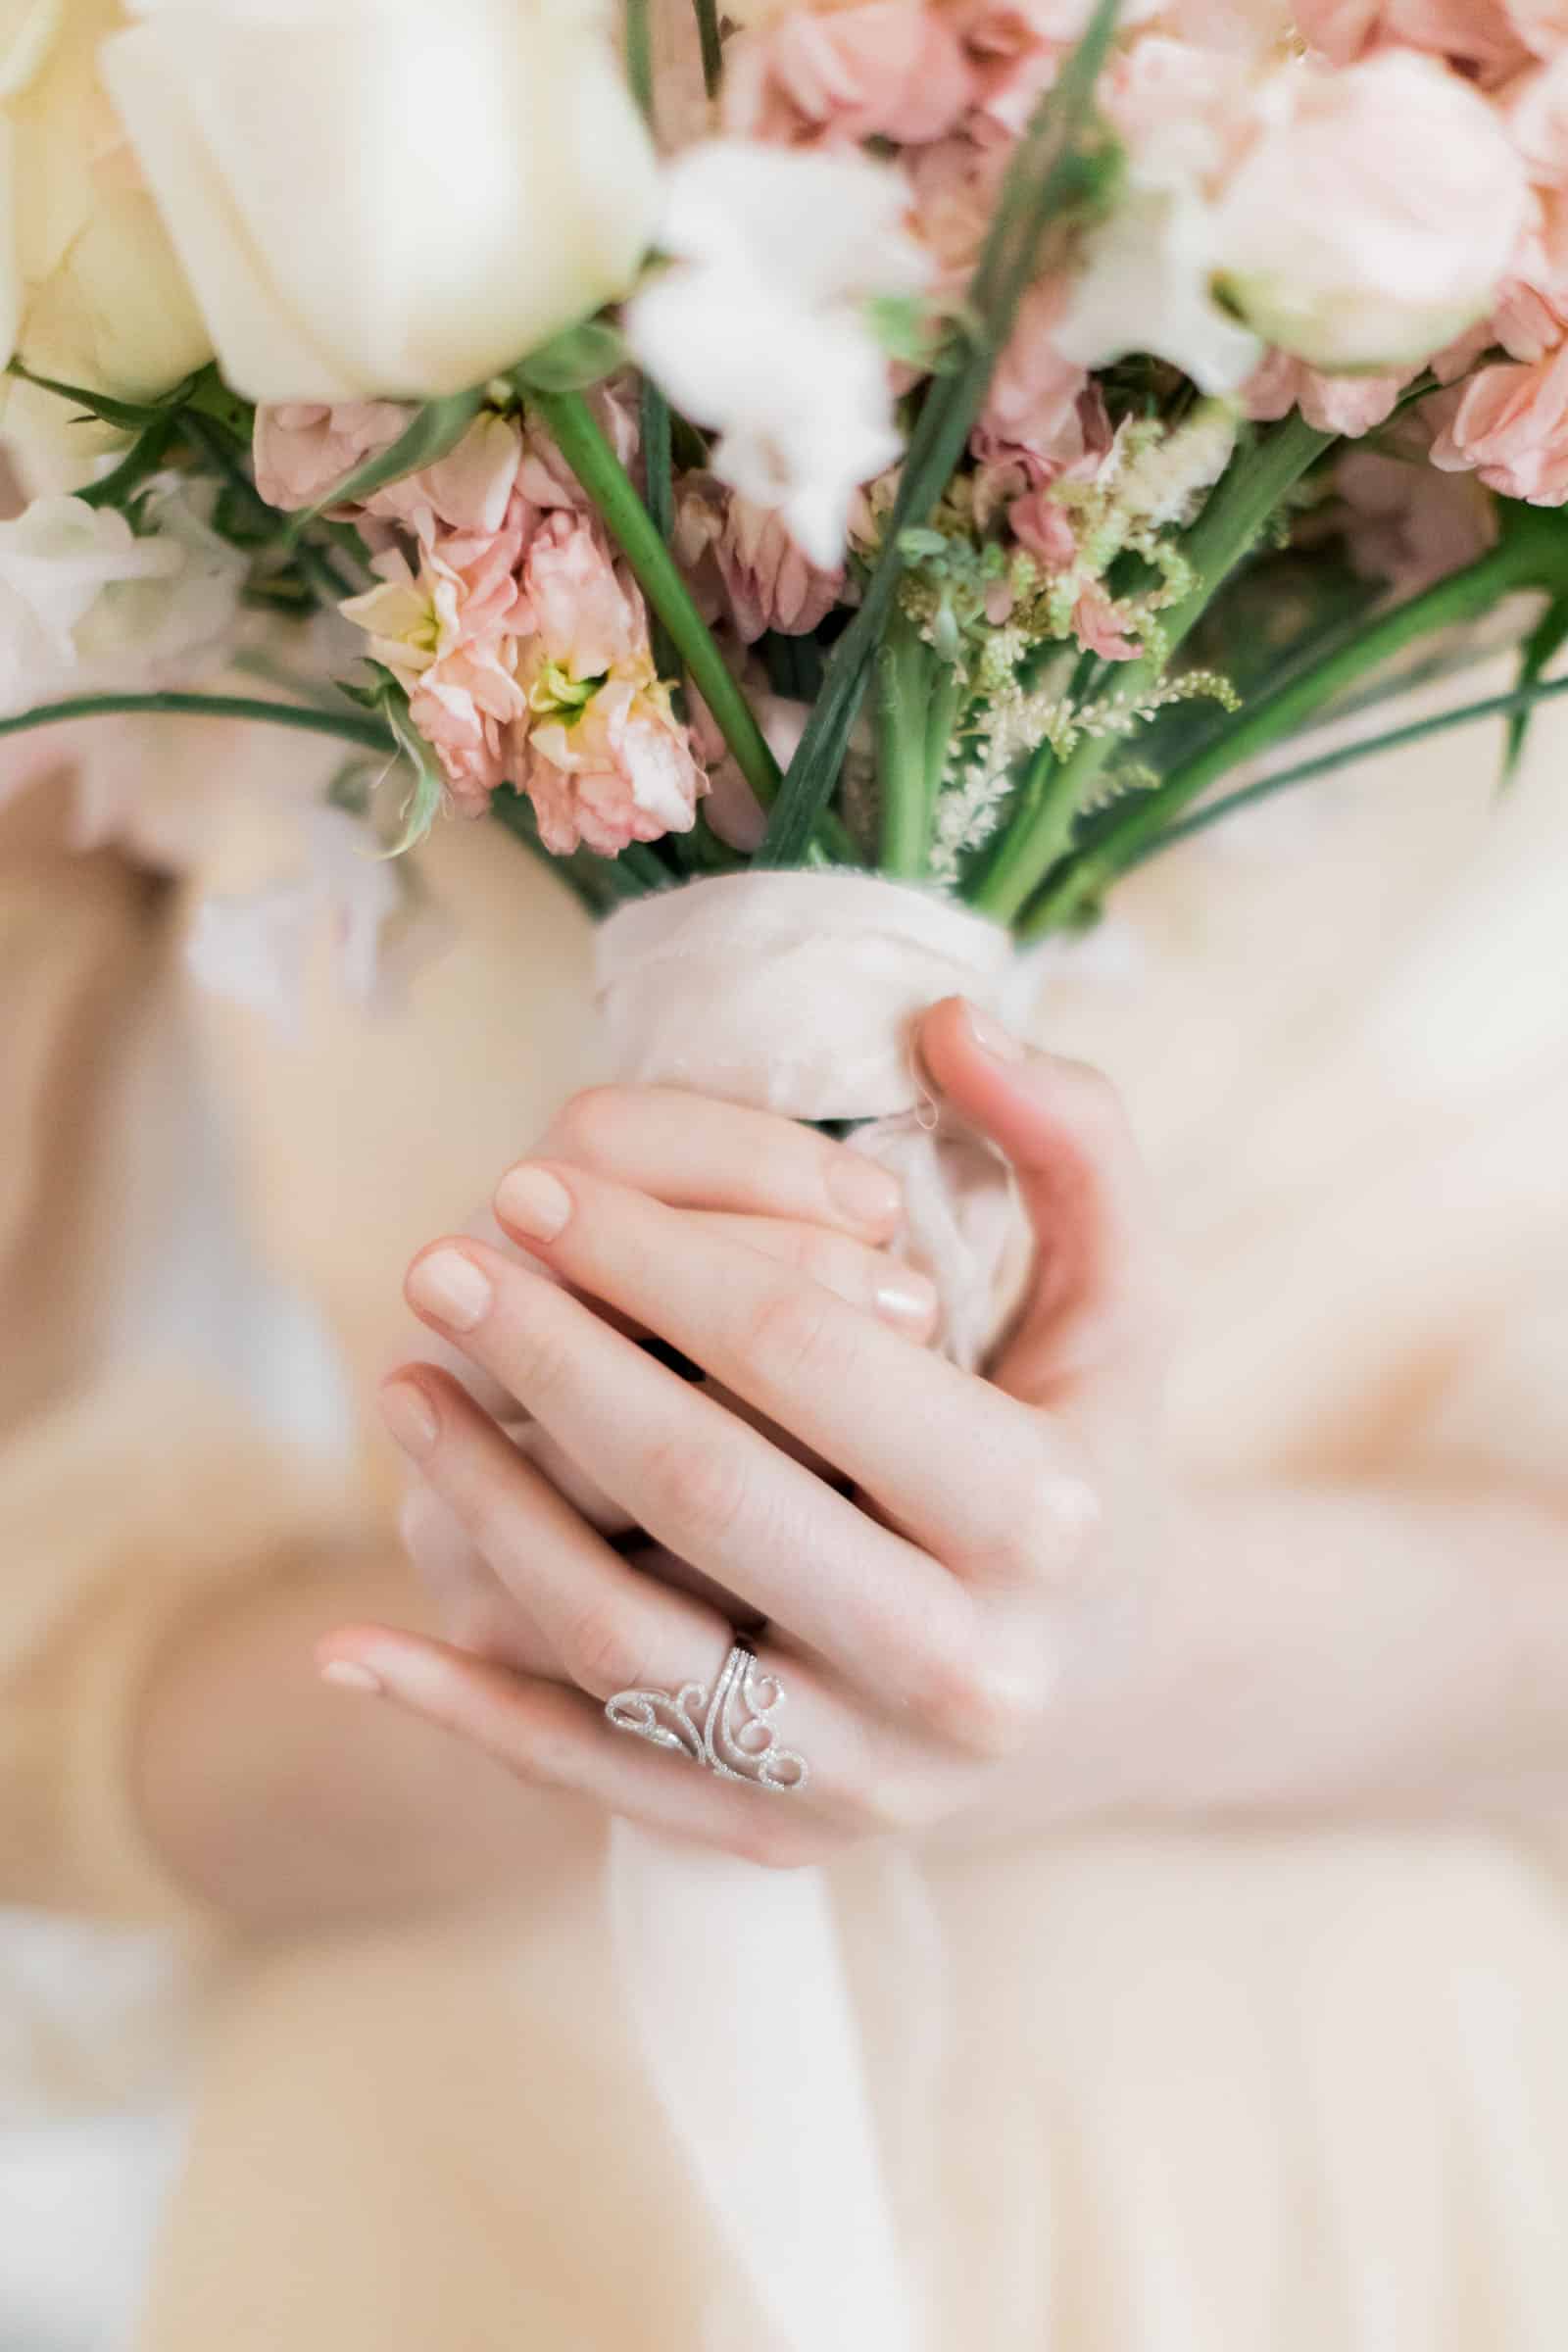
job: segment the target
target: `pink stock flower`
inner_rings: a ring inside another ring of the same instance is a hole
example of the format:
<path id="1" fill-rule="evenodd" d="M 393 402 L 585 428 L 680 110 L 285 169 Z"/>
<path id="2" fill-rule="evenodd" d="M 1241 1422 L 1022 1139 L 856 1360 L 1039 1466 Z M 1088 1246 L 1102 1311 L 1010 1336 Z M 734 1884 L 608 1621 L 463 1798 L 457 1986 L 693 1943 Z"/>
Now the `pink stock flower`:
<path id="1" fill-rule="evenodd" d="M 966 136 L 956 135 L 906 156 L 902 161 L 911 191 L 911 226 L 919 243 L 933 259 L 931 290 L 934 298 L 961 296 L 967 287 L 993 217 L 1008 158 L 1006 149 L 999 144 L 983 145 Z"/>
<path id="2" fill-rule="evenodd" d="M 533 537 L 523 570 L 522 587 L 539 656 L 578 681 L 600 676 L 647 648 L 647 619 L 636 591 L 623 584 L 594 523 L 562 511 L 547 517 Z"/>
<path id="3" fill-rule="evenodd" d="M 1439 56 L 1494 78 L 1524 63 L 1529 46 L 1515 22 L 1517 11 L 1503 0 L 1298 0 L 1295 19 L 1304 38 L 1334 65 L 1348 65 L 1374 50 L 1397 46 Z"/>
<path id="4" fill-rule="evenodd" d="M 266 503 L 286 512 L 316 505 L 364 461 L 389 447 L 408 424 L 410 410 L 388 401 L 336 404 L 291 404 L 258 407 L 252 439 L 256 488 Z"/>
<path id="5" fill-rule="evenodd" d="M 525 650 L 523 671 L 528 718 L 511 729 L 511 749 L 547 848 L 563 856 L 581 846 L 611 857 L 629 844 L 691 828 L 706 780 L 651 661 L 646 611 L 637 590 L 621 578 L 594 523 L 560 511 L 547 518 L 534 537 L 522 574 L 526 606 L 534 632 Z"/>
<path id="6" fill-rule="evenodd" d="M 1507 16 L 1522 42 L 1536 57 L 1548 60 L 1568 51 L 1568 0 L 1503 0 Z"/>
<path id="7" fill-rule="evenodd" d="M 1066 512 L 1041 487 L 1014 501 L 1007 509 L 1007 521 L 1017 541 L 1049 573 L 1067 569 L 1077 559 L 1077 539 Z"/>
<path id="8" fill-rule="evenodd" d="M 971 445 L 984 464 L 1017 456 L 1035 480 L 1048 479 L 1091 456 L 1095 419 L 1093 409 L 1086 411 L 1081 397 L 1091 388 L 1088 370 L 1059 357 L 1052 337 L 1063 307 L 1064 287 L 1054 281 L 1032 287 L 1019 309 L 1013 331 L 993 378 Z"/>
<path id="9" fill-rule="evenodd" d="M 563 508 L 587 512 L 591 505 L 547 430 L 531 412 L 523 425 L 523 447 L 516 486 L 533 505 L 544 510 Z M 638 450 L 638 429 L 633 399 L 619 382 L 595 386 L 588 396 L 589 406 L 621 465 L 630 470 Z"/>
<path id="10" fill-rule="evenodd" d="M 493 412 L 482 413 L 447 457 L 371 494 L 364 509 L 368 514 L 395 522 L 421 539 L 433 538 L 438 528 L 479 534 L 499 532 L 508 515 L 521 462 L 521 433 L 516 421 Z"/>
<path id="11" fill-rule="evenodd" d="M 1422 449 L 1413 448 L 1409 456 L 1395 456 L 1368 449 L 1351 450 L 1342 458 L 1335 472 L 1336 487 L 1346 509 L 1346 536 L 1352 566 L 1363 575 L 1385 583 L 1401 598 L 1413 595 L 1467 564 L 1495 541 L 1498 517 L 1492 498 L 1475 478 L 1435 471 Z"/>
<path id="12" fill-rule="evenodd" d="M 578 715 L 534 722 L 529 734 L 521 781 L 535 808 L 542 842 L 556 855 L 565 855 L 582 845 L 602 856 L 613 856 L 633 841 L 651 842 L 671 831 L 690 831 L 707 780 L 693 755 L 687 734 L 670 710 L 667 692 L 646 662 L 643 676 L 612 675 L 596 688 Z"/>
<path id="13" fill-rule="evenodd" d="M 743 643 L 751 644 L 770 629 L 786 635 L 809 634 L 833 607 L 844 591 L 844 570 L 826 571 L 811 564 L 789 532 L 779 514 L 730 491 L 710 473 L 685 475 L 677 493 L 674 547 L 709 619 L 727 616 Z"/>
<path id="14" fill-rule="evenodd" d="M 1432 463 L 1444 471 L 1475 470 L 1488 489 L 1543 507 L 1568 505 L 1568 341 L 1566 337 L 1553 352 L 1531 363 L 1510 362 L 1486 368 L 1441 400 L 1443 422 L 1432 448 Z"/>
<path id="15" fill-rule="evenodd" d="M 855 144 L 879 135 L 906 146 L 934 142 L 953 129 L 976 96 L 976 81 L 950 19 L 934 7 L 911 5 L 909 0 L 866 0 L 866 4 L 820 14 L 802 9 L 780 16 L 758 31 L 742 34 L 726 51 L 724 127 L 737 135 L 795 143 L 830 139 Z"/>
<path id="16" fill-rule="evenodd" d="M 1097 580 L 1089 580 L 1081 587 L 1073 609 L 1073 628 L 1079 642 L 1085 650 L 1104 660 L 1118 662 L 1135 660 L 1142 651 L 1141 645 L 1126 635 L 1122 618 L 1103 584 Z"/>
<path id="17" fill-rule="evenodd" d="M 1356 439 L 1386 422 L 1410 379 L 1409 373 L 1328 375 L 1284 353 L 1270 353 L 1240 391 L 1245 414 L 1255 421 L 1273 421 L 1298 406 L 1306 421 L 1318 430 Z"/>

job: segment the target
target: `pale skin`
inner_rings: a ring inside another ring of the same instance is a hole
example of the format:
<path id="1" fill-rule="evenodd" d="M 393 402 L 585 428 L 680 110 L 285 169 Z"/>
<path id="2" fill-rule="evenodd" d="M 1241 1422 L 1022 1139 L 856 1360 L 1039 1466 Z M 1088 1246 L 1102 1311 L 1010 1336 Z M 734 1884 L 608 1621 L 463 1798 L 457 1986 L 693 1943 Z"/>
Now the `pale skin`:
<path id="1" fill-rule="evenodd" d="M 315 1706 L 301 1695 L 300 1644 L 334 1595 L 222 1614 L 153 1682 L 143 1740 L 142 1797 L 174 1864 L 220 1900 L 283 1917 L 506 1884 L 564 1808 L 527 1803 L 515 1784 L 610 1809 L 768 1864 L 799 1865 L 896 1830 L 972 1838 L 1102 1820 L 1443 1818 L 1558 1806 L 1568 1795 L 1568 1506 L 1514 1483 L 1193 1492 L 1171 1478 L 1159 1440 L 1165 1339 L 1155 1214 L 1119 1105 L 1097 1073 L 1022 1048 L 950 1000 L 924 1017 L 914 1041 L 934 1090 L 1011 1160 L 1038 1244 L 1028 1293 L 987 1377 L 958 1373 L 930 1347 L 933 1304 L 884 1251 L 899 1204 L 846 1147 L 776 1117 L 646 1089 L 579 1097 L 495 1194 L 506 1249 L 455 1234 L 419 1252 L 406 1294 L 444 1359 L 402 1366 L 382 1391 L 387 1421 L 416 1473 L 410 1536 L 440 1600 L 444 1640 L 383 1622 L 373 1582 L 340 1596 L 363 1614 L 318 1642 L 318 1666 L 341 1690 L 382 1693 L 387 1709 Z M 710 1680 L 739 1621 L 760 1618 L 760 1657 L 788 1692 L 778 1732 L 813 1768 L 799 1796 L 737 1788 L 612 1728 L 602 1702 L 618 1689 Z M 276 1766 L 279 1677 L 306 1747 L 287 1775 Z M 711 1376 L 682 1378 L 672 1348 Z"/>

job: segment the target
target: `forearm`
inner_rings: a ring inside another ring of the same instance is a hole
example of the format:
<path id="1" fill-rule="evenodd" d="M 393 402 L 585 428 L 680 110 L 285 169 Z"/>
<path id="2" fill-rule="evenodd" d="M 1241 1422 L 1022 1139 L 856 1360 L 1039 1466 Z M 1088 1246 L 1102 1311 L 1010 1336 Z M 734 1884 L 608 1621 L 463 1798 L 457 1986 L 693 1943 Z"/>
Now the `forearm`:
<path id="1" fill-rule="evenodd" d="M 398 1709 L 351 1702 L 321 1685 L 312 1660 L 315 1641 L 350 1616 L 413 1625 L 420 1613 L 405 1574 L 367 1557 L 304 1578 L 247 1588 L 184 1622 L 155 1661 L 142 1691 L 132 1768 L 144 1827 L 172 1875 L 223 1914 L 268 1930 L 462 1899 L 527 1884 L 567 1822 L 566 1805 L 529 1792 L 486 1758 Z"/>
<path id="2" fill-rule="evenodd" d="M 1267 1488 L 1196 1496 L 1165 1515 L 1127 1611 L 1071 1642 L 1042 1746 L 1021 1767 L 998 1813 L 1004 1827 L 1081 1819 L 1406 1819 L 1568 1811 L 1568 1508 L 1561 1497 L 1501 1485 L 1491 1488 Z"/>

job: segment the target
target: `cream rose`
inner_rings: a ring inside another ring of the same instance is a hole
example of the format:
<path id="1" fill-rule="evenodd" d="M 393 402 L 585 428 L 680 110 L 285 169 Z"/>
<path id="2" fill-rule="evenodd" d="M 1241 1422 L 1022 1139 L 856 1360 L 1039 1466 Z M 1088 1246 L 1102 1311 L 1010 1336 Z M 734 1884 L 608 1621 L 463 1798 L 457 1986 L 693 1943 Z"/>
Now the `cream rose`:
<path id="1" fill-rule="evenodd" d="M 577 0 L 157 0 L 104 51 L 103 69 L 204 311 L 228 380 L 257 400 L 298 402 L 448 394 L 482 381 L 630 284 L 656 228 L 659 189 L 655 158 L 600 11 Z"/>
<path id="2" fill-rule="evenodd" d="M 1273 344 L 1321 369 L 1375 369 L 1416 366 L 1487 314 L 1525 223 L 1529 198 L 1524 170 L 1494 108 L 1471 84 L 1432 58 L 1391 51 L 1338 72 L 1306 63 L 1284 68 L 1263 97 L 1261 132 L 1226 187 L 1208 230 L 1214 280 L 1251 327 Z"/>
<path id="3" fill-rule="evenodd" d="M 32 370 L 123 398 L 144 398 L 162 392 L 206 361 L 212 348 L 154 205 L 96 73 L 97 46 L 120 21 L 112 0 L 0 0 L 0 361 L 18 355 Z M 63 426 L 70 413 L 57 403 Z"/>

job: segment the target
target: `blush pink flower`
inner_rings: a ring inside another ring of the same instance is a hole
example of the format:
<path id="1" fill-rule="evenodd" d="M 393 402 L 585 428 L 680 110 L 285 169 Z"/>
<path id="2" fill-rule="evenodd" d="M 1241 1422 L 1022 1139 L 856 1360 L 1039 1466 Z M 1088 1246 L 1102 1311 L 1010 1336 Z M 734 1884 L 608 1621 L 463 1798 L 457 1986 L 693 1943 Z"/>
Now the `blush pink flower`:
<path id="1" fill-rule="evenodd" d="M 733 41 L 726 50 L 724 124 L 735 135 L 793 143 L 835 141 L 857 144 L 880 135 L 906 147 L 936 141 L 953 129 L 976 97 L 976 80 L 948 14 L 907 0 L 866 0 L 866 4 L 821 14 L 797 9 Z"/>
<path id="2" fill-rule="evenodd" d="M 526 698 L 518 677 L 519 640 L 533 624 L 517 576 L 533 517 L 525 502 L 514 495 L 499 531 L 442 535 L 420 546 L 418 570 L 396 549 L 375 560 L 381 584 L 340 608 L 369 636 L 371 654 L 391 670 L 409 693 L 411 720 L 435 752 L 455 807 L 476 814 L 508 773 L 507 728 L 526 712 Z"/>
<path id="3" fill-rule="evenodd" d="M 678 488 L 673 545 L 708 618 L 727 617 L 743 643 L 752 644 L 769 629 L 785 635 L 807 634 L 815 628 L 844 593 L 843 568 L 827 571 L 812 564 L 791 535 L 779 514 L 727 489 L 710 474 L 695 473 L 684 476 Z"/>
<path id="4" fill-rule="evenodd" d="M 594 523 L 560 511 L 547 518 L 534 537 L 523 570 L 523 591 L 532 631 L 521 665 L 527 716 L 511 727 L 509 749 L 517 779 L 534 805 L 543 843 L 557 855 L 582 847 L 612 857 L 628 844 L 690 829 L 706 779 L 652 662 L 646 609 L 637 590 L 619 574 Z"/>
<path id="5" fill-rule="evenodd" d="M 1555 351 L 1531 364 L 1511 362 L 1486 368 L 1442 400 L 1444 420 L 1432 448 L 1432 463 L 1445 471 L 1476 470 L 1483 485 L 1500 494 L 1544 507 L 1568 505 L 1568 342 L 1566 338 Z"/>
<path id="6" fill-rule="evenodd" d="M 1011 142 L 1021 135 L 1044 93 L 1053 85 L 1061 64 L 1083 32 L 1090 12 L 1083 0 L 961 0 L 956 17 L 975 77 L 975 117 L 970 128 L 979 139 Z"/>
<path id="7" fill-rule="evenodd" d="M 1090 580 L 1080 590 L 1073 609 L 1073 631 L 1084 650 L 1111 662 L 1136 660 L 1142 651 L 1141 645 L 1127 635 L 1121 614 L 1102 582 Z"/>
<path id="8" fill-rule="evenodd" d="M 1071 523 L 1063 509 L 1041 487 L 1014 501 L 1007 509 L 1007 521 L 1017 542 L 1049 572 L 1066 570 L 1077 560 L 1077 539 Z"/>
<path id="9" fill-rule="evenodd" d="M 1274 421 L 1298 406 L 1306 421 L 1320 431 L 1356 439 L 1387 421 L 1410 378 L 1410 373 L 1331 375 L 1320 372 L 1286 354 L 1272 351 L 1243 387 L 1240 396 L 1245 415 L 1255 421 Z"/>
<path id="10" fill-rule="evenodd" d="M 542 510 L 564 508 L 587 513 L 591 505 L 544 425 L 531 412 L 525 419 L 517 488 L 526 499 Z M 586 397 L 595 418 L 624 468 L 631 469 L 638 451 L 638 431 L 634 399 L 621 382 L 596 385 Z"/>
<path id="11" fill-rule="evenodd" d="M 407 426 L 411 411 L 393 402 L 368 401 L 338 404 L 287 404 L 257 407 L 253 436 L 254 472 L 257 491 L 268 504 L 285 512 L 317 505 L 359 465 L 390 446 Z"/>
<path id="12" fill-rule="evenodd" d="M 935 299 L 961 297 L 967 288 L 994 213 L 1009 156 L 1001 144 L 982 144 L 965 135 L 957 135 L 907 155 L 902 160 L 910 190 L 910 221 L 914 236 L 933 262 L 930 290 Z"/>
<path id="13" fill-rule="evenodd" d="M 1568 52 L 1568 0 L 1504 0 L 1506 13 L 1521 41 L 1537 58 L 1549 59 Z"/>
<path id="14" fill-rule="evenodd" d="M 1013 331 L 993 377 L 971 447 L 984 464 L 1013 456 L 1021 459 L 1034 480 L 1048 480 L 1090 455 L 1087 431 L 1093 424 L 1080 403 L 1091 382 L 1087 369 L 1061 358 L 1052 337 L 1062 311 L 1064 289 L 1054 281 L 1032 287 L 1019 308 Z"/>
<path id="15" fill-rule="evenodd" d="M 498 533 L 507 517 L 516 484 L 522 455 L 522 437 L 518 423 L 492 411 L 480 415 L 447 457 L 373 493 L 364 507 L 368 514 L 395 522 L 420 539 L 433 539 L 438 529 L 480 534 Z"/>
<path id="16" fill-rule="evenodd" d="M 1418 447 L 1407 457 L 1358 449 L 1347 453 L 1336 469 L 1336 487 L 1346 510 L 1346 538 L 1352 565 L 1362 575 L 1385 583 L 1401 598 L 1413 595 L 1466 565 L 1495 542 L 1498 515 L 1493 499 L 1474 477 L 1436 471 Z"/>
<path id="17" fill-rule="evenodd" d="M 1522 37 L 1513 9 L 1500 0 L 1297 0 L 1296 21 L 1302 35 L 1335 65 L 1347 65 L 1377 49 L 1397 46 L 1439 56 L 1494 78 L 1525 62 L 1530 44 Z"/>
<path id="18" fill-rule="evenodd" d="M 694 756 L 687 733 L 670 710 L 668 692 L 646 663 L 641 677 L 629 673 L 611 676 L 598 686 L 577 715 L 535 720 L 529 731 L 521 782 L 535 809 L 542 841 L 556 855 L 565 855 L 581 846 L 612 858 L 631 842 L 652 842 L 670 832 L 690 831 L 707 780 Z"/>

